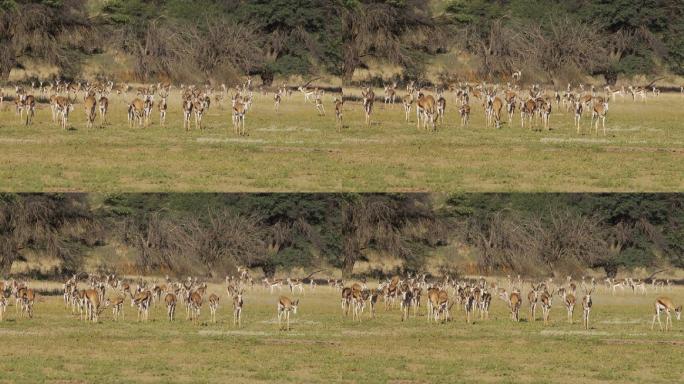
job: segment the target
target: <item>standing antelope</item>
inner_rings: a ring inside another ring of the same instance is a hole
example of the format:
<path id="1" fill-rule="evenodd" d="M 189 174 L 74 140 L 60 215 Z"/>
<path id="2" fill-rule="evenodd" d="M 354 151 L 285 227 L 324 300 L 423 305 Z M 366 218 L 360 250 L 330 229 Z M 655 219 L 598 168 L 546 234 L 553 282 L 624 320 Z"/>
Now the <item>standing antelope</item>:
<path id="1" fill-rule="evenodd" d="M 159 96 L 160 96 L 160 100 L 158 104 L 158 108 L 160 115 L 160 125 L 165 128 L 165 124 L 168 107 L 168 93 L 160 93 Z"/>
<path id="2" fill-rule="evenodd" d="M 603 102 L 594 104 L 592 114 L 592 126 L 596 118 L 595 128 L 595 132 L 598 136 L 598 130 L 599 120 L 601 121 L 603 130 L 604 137 L 606 134 L 605 120 L 608 110 L 608 102 Z"/>
<path id="3" fill-rule="evenodd" d="M 539 291 L 540 287 L 538 286 L 532 285 L 532 289 L 528 294 L 528 299 L 530 306 L 530 317 L 531 321 L 536 321 L 536 309 L 538 304 L 539 296 Z"/>
<path id="4" fill-rule="evenodd" d="M 92 128 L 97 115 L 97 102 L 95 98 L 94 93 L 90 92 L 84 99 L 84 106 L 86 117 L 87 128 L 89 129 Z"/>
<path id="5" fill-rule="evenodd" d="M 281 99 L 281 94 L 282 93 L 278 92 L 274 94 L 274 104 L 275 112 L 278 113 L 279 111 L 280 106 L 282 98 Z"/>
<path id="6" fill-rule="evenodd" d="M 553 297 L 555 290 L 552 290 L 551 294 L 547 291 L 546 291 L 542 293 L 540 298 L 541 304 L 542 305 L 544 325 L 548 325 L 549 316 L 551 307 L 552 307 Z"/>
<path id="7" fill-rule="evenodd" d="M 199 321 L 200 312 L 203 301 L 202 296 L 197 290 L 189 292 L 188 297 L 188 303 L 190 311 L 190 319 L 193 323 L 197 324 Z"/>
<path id="8" fill-rule="evenodd" d="M 0 322 L 2 322 L 4 317 L 4 313 L 6 312 L 7 305 L 7 301 L 3 294 L 3 292 L 0 292 Z"/>
<path id="9" fill-rule="evenodd" d="M 146 103 L 142 100 L 136 97 L 128 106 L 128 119 L 129 127 L 132 128 L 135 124 L 137 122 L 139 126 L 143 126 L 143 121 L 145 106 Z"/>
<path id="10" fill-rule="evenodd" d="M 138 312 L 137 321 L 141 321 L 140 320 L 142 316 L 143 321 L 147 321 L 149 318 L 149 309 L 152 299 L 152 293 L 148 290 L 144 290 L 133 294 L 131 292 L 131 306 L 137 306 Z"/>
<path id="11" fill-rule="evenodd" d="M 320 117 L 321 116 L 325 116 L 325 110 L 320 94 L 316 94 L 315 99 L 315 107 Z"/>
<path id="12" fill-rule="evenodd" d="M 209 305 L 211 313 L 211 319 L 212 323 L 216 323 L 216 314 L 219 304 L 220 299 L 217 295 L 212 293 L 209 297 Z"/>
<path id="13" fill-rule="evenodd" d="M 233 306 L 234 320 L 234 324 L 241 328 L 241 316 L 244 302 L 243 301 L 243 295 L 242 291 L 238 291 L 238 293 L 234 296 L 233 297 Z"/>
<path id="14" fill-rule="evenodd" d="M 583 111 L 583 103 L 579 101 L 575 101 L 574 104 L 574 119 L 578 135 L 579 134 L 581 133 L 580 122 Z"/>
<path id="15" fill-rule="evenodd" d="M 446 99 L 440 94 L 436 102 L 436 107 L 437 119 L 440 125 L 444 124 L 444 118 L 446 110 Z"/>
<path id="16" fill-rule="evenodd" d="M 587 292 L 585 289 L 585 294 L 582 301 L 583 313 L 583 324 L 584 328 L 588 330 L 589 326 L 590 312 L 593 304 L 592 300 L 591 295 L 594 289 L 593 288 Z"/>
<path id="17" fill-rule="evenodd" d="M 459 113 L 461 118 L 461 126 L 466 127 L 468 126 L 469 118 L 471 109 L 469 103 L 468 105 L 467 103 L 462 105 L 459 109 Z"/>
<path id="18" fill-rule="evenodd" d="M 202 125 L 202 119 L 204 115 L 205 111 L 207 107 L 206 99 L 202 97 L 193 100 L 193 109 L 195 116 L 195 128 L 201 131 L 203 130 Z"/>
<path id="19" fill-rule="evenodd" d="M 541 104 L 540 110 L 540 114 L 543 125 L 543 126 L 546 130 L 550 130 L 549 119 L 550 119 L 550 115 L 552 111 L 552 104 L 550 100 L 544 100 Z"/>
<path id="20" fill-rule="evenodd" d="M 344 103 L 343 97 L 342 99 L 335 99 L 335 110 L 336 122 L 338 129 L 340 132 L 343 126 L 343 112 L 342 110 Z"/>
<path id="21" fill-rule="evenodd" d="M 666 320 L 665 331 L 669 330 L 668 329 L 668 323 L 671 331 L 672 327 L 671 311 L 675 313 L 677 320 L 681 319 L 682 306 L 680 305 L 676 307 L 673 302 L 669 297 L 661 296 L 656 299 L 655 304 L 655 312 L 653 318 L 651 329 L 653 330 L 656 319 L 657 319 L 661 332 L 663 329 L 662 324 L 660 318 L 660 313 L 664 311 L 666 314 Z"/>
<path id="22" fill-rule="evenodd" d="M 25 111 L 26 109 L 26 126 L 31 125 L 33 118 L 35 115 L 35 106 L 36 104 L 35 99 L 33 95 L 28 95 L 24 97 L 23 102 L 23 107 Z"/>
<path id="23" fill-rule="evenodd" d="M 167 293 L 164 299 L 166 305 L 167 311 L 167 316 L 169 321 L 173 321 L 174 319 L 176 306 L 177 304 L 177 298 L 176 294 L 169 292 L 171 293 Z"/>
<path id="24" fill-rule="evenodd" d="M 566 307 L 567 311 L 568 321 L 572 324 L 573 322 L 574 306 L 575 308 L 576 300 L 574 293 L 569 293 L 564 289 L 562 289 L 557 293 L 563 298 L 563 302 Z"/>
<path id="25" fill-rule="evenodd" d="M 234 128 L 235 133 L 241 135 L 241 136 L 245 135 L 245 121 L 246 107 L 243 103 L 236 101 L 233 106 L 233 111 L 232 116 Z"/>
<path id="26" fill-rule="evenodd" d="M 108 110 L 109 105 L 109 101 L 107 97 L 103 96 L 101 96 L 98 102 L 99 112 L 100 114 L 101 124 L 106 124 L 106 117 Z"/>
<path id="27" fill-rule="evenodd" d="M 185 97 L 183 100 L 182 106 L 183 112 L 183 121 L 184 129 L 187 131 L 191 130 L 190 129 L 190 120 L 193 110 L 194 105 L 190 97 Z"/>
<path id="28" fill-rule="evenodd" d="M 423 122 L 423 128 L 427 129 L 429 123 L 434 131 L 435 127 L 434 123 L 435 111 L 435 101 L 434 97 L 430 95 L 426 96 L 421 92 L 418 96 L 416 107 L 417 119 L 417 127 L 419 130 L 421 126 L 421 122 Z"/>
<path id="29" fill-rule="evenodd" d="M 365 118 L 366 126 L 371 126 L 371 116 L 375 97 L 374 93 L 371 88 L 366 88 L 366 90 L 362 92 L 363 102 L 363 106 L 365 114 Z"/>
<path id="30" fill-rule="evenodd" d="M 107 299 L 107 302 L 105 306 L 110 305 L 112 306 L 112 310 L 113 318 L 117 322 L 120 316 L 123 320 L 123 316 L 124 318 L 123 306 L 125 298 L 123 296 L 119 296 L 113 299 Z"/>
<path id="31" fill-rule="evenodd" d="M 404 108 L 405 114 L 405 118 L 406 122 L 409 122 L 410 118 L 409 118 L 411 110 L 411 107 L 413 103 L 413 94 L 408 94 L 402 99 L 402 103 Z"/>
<path id="32" fill-rule="evenodd" d="M 286 330 L 290 330 L 290 313 L 296 314 L 298 309 L 299 299 L 293 301 L 289 298 L 285 296 L 280 296 L 277 307 L 278 321 L 279 327 L 282 331 L 281 323 L 283 318 L 285 318 L 287 323 Z"/>

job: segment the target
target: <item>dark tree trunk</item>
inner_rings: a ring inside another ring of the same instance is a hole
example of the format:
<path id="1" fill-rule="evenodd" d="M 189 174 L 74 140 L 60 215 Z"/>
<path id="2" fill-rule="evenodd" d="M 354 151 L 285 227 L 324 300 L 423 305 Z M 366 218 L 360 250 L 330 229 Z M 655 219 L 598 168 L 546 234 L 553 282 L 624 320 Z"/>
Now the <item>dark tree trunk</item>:
<path id="1" fill-rule="evenodd" d="M 268 70 L 265 70 L 260 73 L 260 77 L 262 81 L 263 85 L 268 87 L 271 86 L 274 80 L 274 75 L 272 71 Z"/>
<path id="2" fill-rule="evenodd" d="M 265 276 L 269 278 L 273 278 L 276 272 L 276 268 L 275 264 L 267 263 L 261 266 L 263 272 Z"/>
<path id="3" fill-rule="evenodd" d="M 603 74 L 605 80 L 608 85 L 613 86 L 615 85 L 618 79 L 618 73 L 614 71 L 607 71 L 607 72 Z"/>
<path id="4" fill-rule="evenodd" d="M 613 264 L 609 264 L 604 266 L 603 267 L 607 277 L 614 278 L 615 278 L 618 272 L 618 266 Z"/>

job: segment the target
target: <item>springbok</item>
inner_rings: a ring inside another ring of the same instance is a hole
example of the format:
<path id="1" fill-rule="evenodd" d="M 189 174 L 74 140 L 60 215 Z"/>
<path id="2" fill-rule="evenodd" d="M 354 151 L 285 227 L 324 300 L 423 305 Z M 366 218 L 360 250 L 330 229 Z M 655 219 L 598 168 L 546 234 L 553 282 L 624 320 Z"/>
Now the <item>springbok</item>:
<path id="1" fill-rule="evenodd" d="M 160 96 L 160 100 L 158 104 L 158 108 L 160 115 L 160 125 L 165 128 L 165 124 L 168 107 L 168 93 L 160 93 L 159 96 Z"/>
<path id="2" fill-rule="evenodd" d="M 563 303 L 566 307 L 568 320 L 571 325 L 573 322 L 574 306 L 575 308 L 576 300 L 574 293 L 568 293 L 563 287 L 557 292 L 563 299 Z"/>
<path id="3" fill-rule="evenodd" d="M 418 96 L 416 107 L 417 119 L 417 128 L 420 129 L 421 127 L 421 121 L 423 124 L 423 128 L 427 129 L 429 123 L 434 131 L 435 127 L 434 121 L 435 115 L 435 100 L 433 96 L 429 95 L 425 96 L 421 91 Z"/>
<path id="4" fill-rule="evenodd" d="M 344 100 L 342 99 L 335 99 L 334 103 L 335 105 L 335 110 L 336 122 L 338 129 L 340 132 L 343 126 L 343 111 L 342 109 L 344 104 Z"/>
<path id="5" fill-rule="evenodd" d="M 440 94 L 436 102 L 436 107 L 437 121 L 439 122 L 440 126 L 444 124 L 444 118 L 446 110 L 446 99 Z"/>
<path id="6" fill-rule="evenodd" d="M 594 104 L 592 114 L 592 125 L 594 125 L 594 119 L 596 120 L 595 127 L 595 132 L 598 136 L 598 130 L 599 120 L 601 121 L 603 130 L 604 137 L 606 134 L 605 120 L 608 110 L 608 102 L 598 103 Z"/>
<path id="7" fill-rule="evenodd" d="M 129 127 L 132 128 L 135 124 L 137 122 L 139 126 L 143 127 L 143 121 L 144 113 L 146 102 L 136 97 L 128 106 L 128 119 Z"/>
<path id="8" fill-rule="evenodd" d="M 0 322 L 2 322 L 4 318 L 4 314 L 6 311 L 7 305 L 7 301 L 3 294 L 2 295 L 0 291 Z"/>
<path id="9" fill-rule="evenodd" d="M 36 103 L 35 99 L 33 95 L 28 95 L 24 97 L 23 102 L 23 108 L 26 112 L 26 124 L 27 126 L 32 124 L 33 119 L 35 115 L 35 107 Z"/>
<path id="10" fill-rule="evenodd" d="M 90 92 L 87 97 L 84 98 L 84 106 L 86 117 L 87 128 L 90 129 L 92 128 L 97 115 L 97 102 L 94 93 Z"/>
<path id="11" fill-rule="evenodd" d="M 200 312 L 203 302 L 202 295 L 196 290 L 188 293 L 188 297 L 187 299 L 190 312 L 190 319 L 193 323 L 197 324 L 199 322 Z"/>
<path id="12" fill-rule="evenodd" d="M 286 320 L 286 330 L 290 330 L 290 314 L 292 313 L 297 314 L 297 311 L 299 303 L 299 299 L 293 301 L 289 298 L 285 296 L 280 296 L 277 307 L 278 323 L 280 329 L 283 330 L 281 325 L 283 318 Z"/>
<path id="13" fill-rule="evenodd" d="M 366 126 L 371 126 L 371 117 L 375 96 L 375 95 L 372 89 L 368 87 L 364 92 L 362 89 L 363 107 L 364 109 Z"/>
<path id="14" fill-rule="evenodd" d="M 274 104 L 275 112 L 278 113 L 279 111 L 280 106 L 282 98 L 281 99 L 281 94 L 282 93 L 278 92 L 274 94 Z"/>
<path id="15" fill-rule="evenodd" d="M 234 324 L 241 328 L 241 320 L 244 301 L 243 303 L 243 295 L 242 291 L 238 291 L 236 295 L 234 296 L 233 297 L 233 308 L 234 320 Z"/>
<path id="16" fill-rule="evenodd" d="M 117 322 L 120 316 L 123 320 L 124 315 L 123 310 L 124 298 L 123 296 L 119 296 L 113 299 L 108 299 L 107 302 L 105 306 L 110 305 L 112 306 L 112 311 L 113 319 Z"/>
<path id="17" fill-rule="evenodd" d="M 538 305 L 539 299 L 539 295 L 540 285 L 535 286 L 533 283 L 532 286 L 531 284 L 532 289 L 528 294 L 528 299 L 530 306 L 530 317 L 531 321 L 536 321 L 536 309 Z"/>
<path id="18" fill-rule="evenodd" d="M 101 123 L 102 124 L 106 124 L 106 117 L 108 110 L 109 105 L 109 101 L 107 97 L 103 96 L 101 96 L 98 102 L 98 107 L 100 115 Z"/>
<path id="19" fill-rule="evenodd" d="M 553 300 L 553 296 L 556 290 L 552 290 L 551 292 L 545 291 L 541 294 L 540 300 L 542 307 L 543 313 L 543 317 L 544 325 L 548 325 L 548 322 Z"/>
<path id="20" fill-rule="evenodd" d="M 166 305 L 167 311 L 167 316 L 169 321 L 173 321 L 174 319 L 176 306 L 177 304 L 177 296 L 173 293 L 169 292 L 165 297 L 164 300 Z"/>
<path id="21" fill-rule="evenodd" d="M 235 133 L 244 137 L 245 133 L 245 121 L 246 107 L 244 103 L 239 102 L 235 102 L 233 106 L 232 117 L 234 129 Z"/>
<path id="22" fill-rule="evenodd" d="M 216 323 L 216 314 L 219 304 L 220 299 L 217 295 L 212 293 L 209 297 L 209 305 L 211 313 L 211 319 L 212 323 Z"/>
<path id="23" fill-rule="evenodd" d="M 192 115 L 194 105 L 192 99 L 189 97 L 185 97 L 183 100 L 182 104 L 183 114 L 183 125 L 185 130 L 188 131 L 190 130 L 190 119 Z"/>
<path id="24" fill-rule="evenodd" d="M 591 290 L 587 291 L 585 289 L 585 294 L 582 301 L 583 313 L 583 324 L 584 328 L 588 330 L 589 326 L 590 314 L 593 303 L 592 300 L 591 295 L 594 289 L 592 288 Z"/>
<path id="25" fill-rule="evenodd" d="M 663 296 L 657 298 L 654 305 L 655 307 L 655 312 L 653 318 L 651 329 L 653 330 L 656 319 L 657 319 L 661 332 L 663 329 L 662 324 L 660 318 L 660 313 L 664 311 L 666 314 L 666 318 L 665 331 L 669 330 L 668 329 L 668 323 L 671 331 L 672 327 L 671 311 L 675 313 L 677 320 L 681 319 L 682 306 L 680 305 L 676 307 L 675 306 L 671 298 Z"/>
<path id="26" fill-rule="evenodd" d="M 468 126 L 470 113 L 471 109 L 469 104 L 464 104 L 459 108 L 459 112 L 461 119 L 461 126 L 466 127 Z"/>
<path id="27" fill-rule="evenodd" d="M 402 100 L 402 102 L 405 113 L 405 118 L 406 122 L 409 122 L 410 118 L 409 118 L 411 110 L 412 105 L 414 100 L 413 99 L 413 94 L 407 94 Z"/>

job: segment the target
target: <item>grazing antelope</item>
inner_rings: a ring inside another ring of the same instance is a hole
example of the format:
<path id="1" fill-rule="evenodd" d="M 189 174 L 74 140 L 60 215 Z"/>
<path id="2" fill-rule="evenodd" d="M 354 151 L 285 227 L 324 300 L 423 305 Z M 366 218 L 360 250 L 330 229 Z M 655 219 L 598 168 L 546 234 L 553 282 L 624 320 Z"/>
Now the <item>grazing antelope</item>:
<path id="1" fill-rule="evenodd" d="M 242 291 L 238 291 L 238 293 L 234 296 L 233 297 L 233 308 L 234 320 L 234 324 L 241 328 L 241 316 L 244 302 L 243 301 L 243 295 Z"/>
<path id="2" fill-rule="evenodd" d="M 464 104 L 459 108 L 459 112 L 461 119 L 461 126 L 466 127 L 468 126 L 470 113 L 471 109 L 469 104 Z"/>
<path id="3" fill-rule="evenodd" d="M 211 313 L 211 319 L 212 323 L 216 323 L 216 314 L 219 304 L 220 299 L 217 295 L 212 293 L 209 297 L 209 305 Z"/>
<path id="4" fill-rule="evenodd" d="M 591 290 L 587 291 L 585 289 L 585 294 L 582 301 L 583 313 L 583 324 L 584 328 L 588 330 L 589 326 L 590 312 L 593 304 L 592 300 L 591 295 L 594 289 L 592 288 Z"/>
<path id="5" fill-rule="evenodd" d="M 594 104 L 592 114 L 592 126 L 596 118 L 595 128 L 595 132 L 598 136 L 598 130 L 599 120 L 601 121 L 603 130 L 604 137 L 606 134 L 605 120 L 608 110 L 608 102 L 603 102 Z"/>
<path id="6" fill-rule="evenodd" d="M 99 316 L 100 311 L 101 313 L 102 296 L 102 291 L 95 289 L 87 289 L 85 291 L 86 313 L 87 320 L 94 322 L 98 322 Z M 105 301 L 105 307 L 110 301 Z"/>
<path id="7" fill-rule="evenodd" d="M 167 293 L 164 299 L 166 305 L 167 311 L 167 316 L 169 321 L 173 321 L 174 319 L 176 306 L 177 304 L 177 296 L 173 293 L 169 292 L 171 293 Z"/>
<path id="8" fill-rule="evenodd" d="M 551 294 L 547 291 L 544 291 L 541 295 L 540 300 L 542 307 L 543 313 L 543 317 L 544 325 L 548 324 L 549 317 L 551 306 L 552 308 L 553 296 L 556 290 L 552 290 Z"/>
<path id="9" fill-rule="evenodd" d="M 101 96 L 98 102 L 98 107 L 100 115 L 101 123 L 102 124 L 106 124 L 106 117 L 108 110 L 109 105 L 109 101 L 107 97 L 103 96 Z"/>
<path id="10" fill-rule="evenodd" d="M 371 126 L 371 117 L 375 96 L 375 95 L 371 88 L 366 88 L 366 90 L 362 92 L 363 102 L 363 106 L 365 114 L 365 118 L 366 126 Z"/>
<path id="11" fill-rule="evenodd" d="M 279 327 L 282 331 L 281 323 L 284 317 L 287 323 L 286 330 L 290 330 L 290 314 L 292 313 L 296 314 L 298 309 L 299 299 L 293 301 L 289 298 L 285 296 L 280 296 L 277 307 L 278 321 Z"/>
<path id="12" fill-rule="evenodd" d="M 87 128 L 90 129 L 92 128 L 97 115 L 97 102 L 95 98 L 94 93 L 90 92 L 84 99 L 84 106 L 86 117 Z"/>
<path id="13" fill-rule="evenodd" d="M 655 312 L 653 318 L 651 329 L 653 330 L 656 319 L 657 319 L 661 332 L 663 329 L 662 324 L 660 318 L 660 313 L 664 311 L 666 314 L 666 318 L 665 331 L 669 330 L 668 329 L 668 323 L 669 325 L 669 329 L 672 329 L 671 311 L 675 313 L 677 320 L 681 319 L 682 306 L 680 305 L 676 307 L 675 306 L 671 298 L 663 296 L 656 298 L 655 305 Z"/>
<path id="14" fill-rule="evenodd" d="M 66 130 L 68 126 L 68 119 L 70 112 L 74 110 L 73 104 L 73 100 L 62 96 L 57 96 L 55 99 L 56 116 L 58 120 L 59 124 L 62 129 Z"/>

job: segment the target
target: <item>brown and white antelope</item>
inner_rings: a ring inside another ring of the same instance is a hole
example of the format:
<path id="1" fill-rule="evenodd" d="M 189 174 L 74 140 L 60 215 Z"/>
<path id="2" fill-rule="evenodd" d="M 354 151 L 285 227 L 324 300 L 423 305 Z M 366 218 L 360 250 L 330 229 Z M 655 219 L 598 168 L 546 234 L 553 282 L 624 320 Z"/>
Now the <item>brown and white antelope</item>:
<path id="1" fill-rule="evenodd" d="M 423 124 L 423 128 L 427 129 L 429 123 L 433 131 L 435 128 L 435 105 L 436 103 L 434 98 L 431 94 L 426 96 L 422 93 L 419 93 L 416 105 L 417 121 L 417 128 L 420 129 L 421 127 L 421 121 Z"/>
<path id="2" fill-rule="evenodd" d="M 405 113 L 405 121 L 408 122 L 410 121 L 410 114 L 412 105 L 414 101 L 413 94 L 408 94 L 402 99 L 402 103 Z"/>
<path id="3" fill-rule="evenodd" d="M 164 299 L 167 310 L 167 317 L 169 321 L 173 321 L 175 316 L 175 312 L 177 304 L 177 297 L 175 293 L 171 292 L 167 293 Z"/>
<path id="4" fill-rule="evenodd" d="M 660 318 L 661 311 L 666 313 L 666 318 L 665 331 L 669 330 L 668 329 L 668 323 L 670 331 L 672 328 L 672 323 L 671 312 L 675 312 L 674 313 L 678 321 L 681 319 L 682 305 L 675 306 L 671 298 L 665 296 L 661 296 L 656 299 L 654 306 L 655 312 L 654 314 L 651 329 L 653 329 L 655 324 L 656 318 L 662 332 L 663 328 Z"/>
<path id="5" fill-rule="evenodd" d="M 553 297 L 555 290 L 550 291 L 552 292 L 545 291 L 541 294 L 540 299 L 541 304 L 543 313 L 543 317 L 544 325 L 548 325 L 549 317 L 553 301 Z"/>
<path id="6" fill-rule="evenodd" d="M 584 328 L 588 330 L 589 328 L 590 313 L 593 305 L 591 295 L 594 289 L 592 288 L 591 290 L 587 291 L 585 289 L 585 294 L 583 297 L 582 303 L 583 311 L 583 324 Z"/>
<path id="7" fill-rule="evenodd" d="M 26 112 L 26 124 L 27 126 L 32 124 L 33 119 L 35 115 L 35 109 L 36 103 L 35 99 L 33 95 L 26 95 L 23 99 L 23 108 Z"/>
<path id="8" fill-rule="evenodd" d="M 158 104 L 158 108 L 160 116 L 160 126 L 165 127 L 166 118 L 168 107 L 168 94 L 166 91 L 165 93 L 161 93 L 159 94 L 160 98 L 160 100 Z"/>
<path id="9" fill-rule="evenodd" d="M 367 88 L 364 90 L 362 90 L 363 105 L 365 116 L 365 120 L 366 126 L 371 126 L 371 117 L 375 96 L 374 92 L 371 88 Z"/>
<path id="10" fill-rule="evenodd" d="M 573 324 L 573 320 L 574 308 L 576 304 L 576 298 L 574 294 L 567 292 L 563 287 L 557 292 L 563 299 L 563 303 L 566 307 L 569 324 Z"/>
<path id="11" fill-rule="evenodd" d="M 216 312 L 217 312 L 220 300 L 219 296 L 216 296 L 218 295 L 212 293 L 209 297 L 208 302 L 209 300 L 209 304 L 211 315 L 211 319 L 212 323 L 216 323 Z"/>
<path id="12" fill-rule="evenodd" d="M 608 102 L 600 102 L 593 105 L 592 114 L 592 125 L 594 125 L 594 119 L 595 121 L 595 132 L 598 136 L 599 119 L 601 121 L 603 129 L 603 134 L 605 137 L 606 133 L 605 121 L 608 110 Z"/>
<path id="13" fill-rule="evenodd" d="M 111 305 L 112 307 L 113 320 L 118 321 L 119 317 L 124 318 L 123 305 L 125 300 L 123 296 L 119 296 L 113 299 L 107 299 L 107 301 L 106 305 Z"/>
<path id="14" fill-rule="evenodd" d="M 240 289 L 237 294 L 232 297 L 233 301 L 233 315 L 234 325 L 241 327 L 242 312 L 244 303 L 243 298 L 243 293 Z"/>
<path id="15" fill-rule="evenodd" d="M 197 290 L 188 292 L 187 300 L 189 311 L 190 319 L 193 323 L 197 324 L 199 322 L 200 312 L 203 303 L 203 299 L 201 294 Z"/>
<path id="16" fill-rule="evenodd" d="M 299 299 L 293 301 L 289 298 L 285 296 L 280 296 L 277 307 L 277 311 L 279 328 L 282 330 L 281 324 L 283 319 L 287 320 L 286 321 L 286 330 L 290 330 L 290 313 L 297 314 L 297 311 L 299 303 Z"/>
<path id="17" fill-rule="evenodd" d="M 128 109 L 128 119 L 129 127 L 132 128 L 136 123 L 142 127 L 143 125 L 144 114 L 146 103 L 142 99 L 136 98 L 129 104 Z"/>
<path id="18" fill-rule="evenodd" d="M 339 132 L 342 129 L 343 125 L 343 110 L 344 102 L 343 97 L 339 99 L 336 98 L 334 102 L 335 106 L 336 124 Z"/>
<path id="19" fill-rule="evenodd" d="M 235 101 L 232 110 L 232 119 L 235 133 L 241 136 L 245 136 L 245 116 L 247 112 L 246 105 L 239 101 Z"/>
<path id="20" fill-rule="evenodd" d="M 89 92 L 87 96 L 84 99 L 84 107 L 86 118 L 86 123 L 88 129 L 92 128 L 97 115 L 97 103 L 94 92 Z"/>

